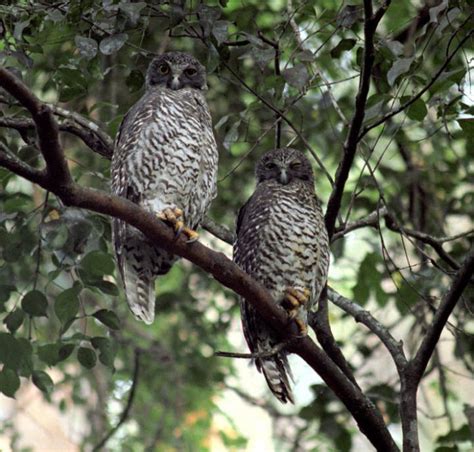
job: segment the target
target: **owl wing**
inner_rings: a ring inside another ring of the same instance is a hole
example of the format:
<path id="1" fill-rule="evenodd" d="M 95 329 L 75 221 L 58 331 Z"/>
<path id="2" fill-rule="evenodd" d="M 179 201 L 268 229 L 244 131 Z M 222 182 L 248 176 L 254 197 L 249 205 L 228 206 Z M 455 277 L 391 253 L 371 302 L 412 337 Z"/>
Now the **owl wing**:
<path id="1" fill-rule="evenodd" d="M 155 302 L 154 280 L 156 275 L 167 273 L 175 259 L 172 255 L 154 245 L 141 233 L 121 220 L 113 219 L 113 240 L 118 266 L 124 287 L 128 305 L 135 316 L 149 325 L 154 320 Z M 112 189 L 115 194 L 138 204 L 142 204 L 143 196 L 142 187 L 137 186 L 136 181 L 131 175 L 130 170 L 127 166 L 127 158 L 138 150 L 144 144 L 141 135 L 143 127 L 152 121 L 156 121 L 156 104 L 160 102 L 159 93 L 147 93 L 126 114 L 120 126 L 115 144 L 112 162 Z"/>
<path id="2" fill-rule="evenodd" d="M 238 266 L 251 276 L 263 283 L 262 276 L 257 270 L 260 266 L 259 257 L 261 250 L 262 238 L 260 234 L 267 222 L 271 221 L 268 208 L 272 199 L 271 191 L 260 185 L 249 200 L 243 205 L 238 214 L 236 227 L 237 237 L 234 247 L 234 260 Z M 250 303 L 241 297 L 240 301 L 242 325 L 245 338 L 251 352 L 263 352 L 272 350 L 279 342 L 275 332 L 262 319 Z M 254 361 L 258 370 L 262 372 L 270 389 L 277 398 L 284 403 L 288 401 L 294 402 L 290 384 L 288 377 L 291 373 L 285 351 L 268 358 L 262 359 L 258 358 Z"/>

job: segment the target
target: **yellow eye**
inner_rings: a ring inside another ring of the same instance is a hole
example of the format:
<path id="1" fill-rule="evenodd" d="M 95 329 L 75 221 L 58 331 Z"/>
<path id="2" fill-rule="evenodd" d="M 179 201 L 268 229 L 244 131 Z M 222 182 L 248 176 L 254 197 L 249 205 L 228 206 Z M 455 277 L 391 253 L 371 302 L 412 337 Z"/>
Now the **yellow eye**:
<path id="1" fill-rule="evenodd" d="M 159 73 L 165 75 L 169 73 L 169 66 L 166 64 L 161 64 L 158 69 Z"/>
<path id="2" fill-rule="evenodd" d="M 184 69 L 184 73 L 188 76 L 191 77 L 197 74 L 197 70 L 195 68 L 191 67 Z"/>

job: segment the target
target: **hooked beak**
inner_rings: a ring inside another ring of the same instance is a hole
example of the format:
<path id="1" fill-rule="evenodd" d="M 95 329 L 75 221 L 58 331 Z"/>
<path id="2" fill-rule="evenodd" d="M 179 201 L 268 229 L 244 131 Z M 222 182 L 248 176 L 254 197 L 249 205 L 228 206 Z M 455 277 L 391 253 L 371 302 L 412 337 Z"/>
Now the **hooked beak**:
<path id="1" fill-rule="evenodd" d="M 180 85 L 180 83 L 179 76 L 173 76 L 173 77 L 170 84 L 169 82 L 169 87 L 174 90 L 175 90 L 179 89 Z"/>
<path id="2" fill-rule="evenodd" d="M 288 175 L 286 171 L 286 169 L 282 169 L 280 173 L 280 177 L 279 177 L 281 184 L 286 185 L 288 184 L 289 180 Z"/>

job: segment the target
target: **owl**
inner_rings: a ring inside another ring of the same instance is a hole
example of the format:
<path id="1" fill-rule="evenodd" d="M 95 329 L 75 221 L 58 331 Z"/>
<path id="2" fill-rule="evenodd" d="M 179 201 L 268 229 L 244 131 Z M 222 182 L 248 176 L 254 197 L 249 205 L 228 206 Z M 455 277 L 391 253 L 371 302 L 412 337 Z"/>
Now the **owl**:
<path id="1" fill-rule="evenodd" d="M 313 173 L 309 160 L 299 151 L 287 147 L 266 152 L 256 166 L 257 187 L 254 193 L 240 210 L 237 222 L 237 236 L 234 245 L 234 261 L 243 270 L 268 289 L 275 301 L 288 311 L 290 318 L 294 318 L 303 334 L 307 331 L 307 313 L 317 301 L 326 283 L 329 263 L 329 242 L 320 203 L 315 193 Z M 279 342 L 279 336 L 259 315 L 247 300 L 241 299 L 241 314 L 244 336 L 252 353 L 270 352 Z M 291 374 L 285 350 L 270 356 L 254 360 L 258 370 L 262 372 L 272 393 L 283 403 L 294 401 L 289 381 Z"/>
<path id="2" fill-rule="evenodd" d="M 174 228 L 177 234 L 184 233 L 190 242 L 196 240 L 198 235 L 195 231 L 206 213 L 216 193 L 216 184 L 218 153 L 213 131 L 211 117 L 205 96 L 207 88 L 205 69 L 196 59 L 186 53 L 170 52 L 153 59 L 147 70 L 145 94 L 131 108 L 123 119 L 115 142 L 111 168 L 113 193 L 137 204 L 156 215 Z M 152 242 L 136 229 L 115 218 L 113 222 L 113 239 L 116 257 L 129 307 L 136 317 L 148 324 L 153 322 L 155 311 L 155 297 L 154 282 L 157 276 L 167 273 L 177 258 L 160 247 L 160 243 Z"/>

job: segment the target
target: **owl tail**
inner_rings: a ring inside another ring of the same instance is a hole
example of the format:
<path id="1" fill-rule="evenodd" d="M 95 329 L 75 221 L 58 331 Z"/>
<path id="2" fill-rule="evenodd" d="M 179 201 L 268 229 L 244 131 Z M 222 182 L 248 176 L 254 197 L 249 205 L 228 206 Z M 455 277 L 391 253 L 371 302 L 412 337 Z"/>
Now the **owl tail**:
<path id="1" fill-rule="evenodd" d="M 270 389 L 277 398 L 283 403 L 289 402 L 294 403 L 294 399 L 289 380 L 288 375 L 292 376 L 286 356 L 279 354 L 274 357 L 269 359 L 259 359 L 257 362 L 258 369 L 262 371 Z"/>
<path id="2" fill-rule="evenodd" d="M 137 271 L 132 262 L 125 260 L 124 262 L 122 276 L 127 302 L 132 312 L 136 318 L 147 324 L 151 324 L 153 322 L 155 313 L 155 298 L 154 281 L 155 277 L 150 275 L 150 271 Z"/>

